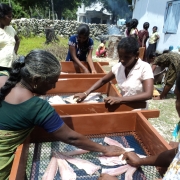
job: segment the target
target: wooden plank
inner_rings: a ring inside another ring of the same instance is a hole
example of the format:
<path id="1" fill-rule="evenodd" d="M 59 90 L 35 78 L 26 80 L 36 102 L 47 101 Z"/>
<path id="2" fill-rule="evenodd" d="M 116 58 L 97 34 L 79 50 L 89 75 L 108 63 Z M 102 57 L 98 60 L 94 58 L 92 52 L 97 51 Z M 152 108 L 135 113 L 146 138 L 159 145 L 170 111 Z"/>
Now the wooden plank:
<path id="1" fill-rule="evenodd" d="M 116 133 L 121 132 L 134 131 L 135 129 L 135 125 L 137 113 L 135 112 L 117 112 L 113 113 L 108 113 L 90 114 L 66 116 L 62 116 L 62 118 L 67 125 L 74 130 L 82 134 L 86 135 L 101 134 Z M 53 137 L 51 133 L 44 132 L 46 131 L 40 127 L 36 127 L 31 134 L 31 142 L 39 142 L 54 141 L 58 140 Z"/>
<path id="2" fill-rule="evenodd" d="M 20 145 L 17 149 L 15 153 L 15 156 L 11 170 L 11 171 L 10 175 L 9 180 L 24 180 L 26 175 L 26 165 L 28 156 L 29 148 L 29 140 L 31 139 L 27 138 L 24 143 Z"/>
<path id="3" fill-rule="evenodd" d="M 147 119 L 151 118 L 155 118 L 159 117 L 160 113 L 160 111 L 155 109 L 156 110 L 142 110 L 141 112 L 145 118 L 146 117 Z"/>
<path id="4" fill-rule="evenodd" d="M 143 144 L 145 144 L 147 148 L 151 154 L 152 155 L 154 155 L 166 150 L 171 149 L 170 145 L 166 142 L 163 138 L 156 130 L 147 120 L 143 115 L 141 112 L 137 112 L 137 117 L 136 128 L 135 130 L 139 138 L 142 140 Z"/>
<path id="5" fill-rule="evenodd" d="M 74 93 L 83 92 L 90 88 L 93 84 L 99 80 L 98 78 L 89 78 L 85 79 L 81 78 L 74 78 L 70 79 L 59 79 L 57 83 L 56 84 L 56 88 L 52 89 L 51 90 L 47 92 L 47 94 L 51 94 L 66 93 Z M 108 83 L 106 84 L 100 88 L 96 90 L 96 92 L 107 93 L 107 91 Z"/>
<path id="6" fill-rule="evenodd" d="M 101 103 L 87 103 L 69 104 L 64 105 L 58 104 L 51 105 L 55 108 L 55 109 L 58 114 L 62 116 L 63 115 L 69 115 L 86 114 L 103 113 L 114 112 L 131 111 L 137 108 L 145 108 L 146 106 L 146 102 L 137 102 L 122 104 L 116 104 L 112 105 L 106 104 L 103 102 Z"/>

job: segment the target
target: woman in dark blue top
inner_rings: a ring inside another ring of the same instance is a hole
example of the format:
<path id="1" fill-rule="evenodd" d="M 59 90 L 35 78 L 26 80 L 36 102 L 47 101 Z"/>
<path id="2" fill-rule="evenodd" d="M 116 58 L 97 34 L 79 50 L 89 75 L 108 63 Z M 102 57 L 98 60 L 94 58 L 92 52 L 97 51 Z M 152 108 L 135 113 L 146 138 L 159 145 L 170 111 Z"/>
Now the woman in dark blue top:
<path id="1" fill-rule="evenodd" d="M 84 73 L 90 73 L 88 69 L 80 62 L 82 61 L 87 61 L 91 69 L 91 73 L 96 73 L 96 71 L 93 64 L 92 58 L 93 44 L 94 44 L 92 39 L 88 37 L 90 33 L 89 26 L 85 24 L 81 24 L 78 28 L 77 33 L 77 35 L 75 35 L 71 36 L 68 43 L 69 47 L 69 50 L 66 59 L 66 61 L 73 61 L 82 69 Z"/>

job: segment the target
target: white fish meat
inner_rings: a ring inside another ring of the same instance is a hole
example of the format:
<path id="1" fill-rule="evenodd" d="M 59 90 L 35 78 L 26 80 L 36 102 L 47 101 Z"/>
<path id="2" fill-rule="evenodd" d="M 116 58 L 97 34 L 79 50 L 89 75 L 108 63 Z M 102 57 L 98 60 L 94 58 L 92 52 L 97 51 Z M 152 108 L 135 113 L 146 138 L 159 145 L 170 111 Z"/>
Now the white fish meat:
<path id="1" fill-rule="evenodd" d="M 138 169 L 135 167 L 133 167 L 129 165 L 129 167 L 125 174 L 125 180 L 133 180 L 133 176 L 134 172 Z"/>
<path id="2" fill-rule="evenodd" d="M 128 170 L 129 166 L 130 165 L 123 165 L 125 166 L 121 166 L 117 168 L 114 168 L 102 169 L 102 173 L 104 173 L 114 176 L 118 176 L 124 173 Z"/>
<path id="3" fill-rule="evenodd" d="M 53 96 L 48 99 L 48 102 L 51 104 L 66 104 L 64 100 L 63 100 L 61 96 L 55 95 L 57 96 Z"/>
<path id="4" fill-rule="evenodd" d="M 124 149 L 126 152 L 134 151 L 134 148 L 125 148 L 122 144 L 117 141 L 107 137 L 105 137 L 104 140 L 104 142 L 110 145 L 114 145 Z"/>
<path id="5" fill-rule="evenodd" d="M 102 156 L 97 158 L 100 160 L 100 161 L 102 165 L 109 166 L 122 165 L 126 164 L 126 161 L 121 159 L 123 158 L 121 156 L 117 157 L 119 156 L 110 157 Z"/>
<path id="6" fill-rule="evenodd" d="M 84 154 L 89 152 L 89 151 L 81 149 L 77 149 L 73 151 L 63 152 L 61 152 L 63 155 L 70 156 Z"/>
<path id="7" fill-rule="evenodd" d="M 87 174 L 91 175 L 98 171 L 101 167 L 102 166 L 98 166 L 86 160 L 78 158 L 74 158 L 70 156 L 65 156 L 59 153 L 57 154 L 64 157 L 63 158 L 67 160 L 69 163 L 73 164 L 79 168 L 80 169 L 81 169 L 85 170 Z"/>
<path id="8" fill-rule="evenodd" d="M 42 176 L 42 180 L 53 180 L 56 175 L 58 168 L 58 166 L 57 161 L 55 157 L 52 157 L 48 166 L 46 170 L 45 171 L 44 175 Z"/>
<path id="9" fill-rule="evenodd" d="M 63 157 L 64 156 L 62 156 L 58 154 L 58 155 L 56 154 L 57 161 L 61 177 L 62 180 L 76 180 L 76 174 L 72 168 L 71 167 L 66 161 Z"/>

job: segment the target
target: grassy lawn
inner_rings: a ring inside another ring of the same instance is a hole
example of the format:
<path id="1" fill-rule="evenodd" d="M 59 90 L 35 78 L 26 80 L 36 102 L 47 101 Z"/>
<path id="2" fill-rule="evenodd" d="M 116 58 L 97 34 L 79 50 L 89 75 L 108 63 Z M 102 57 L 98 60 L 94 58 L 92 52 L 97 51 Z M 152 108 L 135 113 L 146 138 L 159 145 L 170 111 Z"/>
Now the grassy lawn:
<path id="1" fill-rule="evenodd" d="M 23 38 L 21 39 L 19 48 L 18 53 L 20 55 L 24 55 L 28 54 L 31 50 L 36 49 L 51 49 L 66 48 L 67 51 L 68 47 L 68 38 L 60 37 L 58 37 L 60 41 L 57 43 L 52 43 L 48 45 L 45 44 L 46 39 L 45 36 L 41 37 L 36 36 L 36 37 L 27 38 Z M 95 53 L 97 48 L 100 43 L 96 40 L 94 40 L 94 47 L 93 56 L 95 56 Z M 57 53 L 56 51 L 55 53 Z"/>

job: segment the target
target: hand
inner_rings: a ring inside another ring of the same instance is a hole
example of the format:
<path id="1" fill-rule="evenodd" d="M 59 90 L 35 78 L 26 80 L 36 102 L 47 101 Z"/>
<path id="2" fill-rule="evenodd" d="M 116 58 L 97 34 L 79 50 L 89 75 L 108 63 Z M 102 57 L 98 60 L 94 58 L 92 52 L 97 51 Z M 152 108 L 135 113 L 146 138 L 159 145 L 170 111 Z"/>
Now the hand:
<path id="1" fill-rule="evenodd" d="M 87 97 L 85 93 L 78 93 L 74 95 L 73 99 L 77 98 L 77 102 L 81 102 Z"/>
<path id="2" fill-rule="evenodd" d="M 101 174 L 98 180 L 118 180 L 116 177 L 106 174 Z"/>
<path id="3" fill-rule="evenodd" d="M 138 167 L 141 166 L 141 162 L 142 158 L 139 158 L 139 157 L 136 153 L 132 152 L 125 152 L 122 159 L 125 160 L 126 160 L 127 163 L 134 167 Z"/>
<path id="4" fill-rule="evenodd" d="M 84 67 L 83 70 L 84 73 L 90 73 L 88 69 Z"/>
<path id="5" fill-rule="evenodd" d="M 111 105 L 121 103 L 122 99 L 121 97 L 112 97 L 110 96 L 106 98 L 105 97 L 104 102 L 110 104 Z"/>
<path id="6" fill-rule="evenodd" d="M 160 96 L 156 96 L 151 99 L 155 100 L 161 100 Z"/>
<path id="7" fill-rule="evenodd" d="M 125 153 L 125 150 L 124 149 L 117 146 L 111 145 L 109 146 L 104 146 L 106 150 L 105 151 L 103 154 L 105 156 L 120 156 L 120 155 Z"/>
<path id="8" fill-rule="evenodd" d="M 92 70 L 92 74 L 97 74 L 96 70 Z"/>

